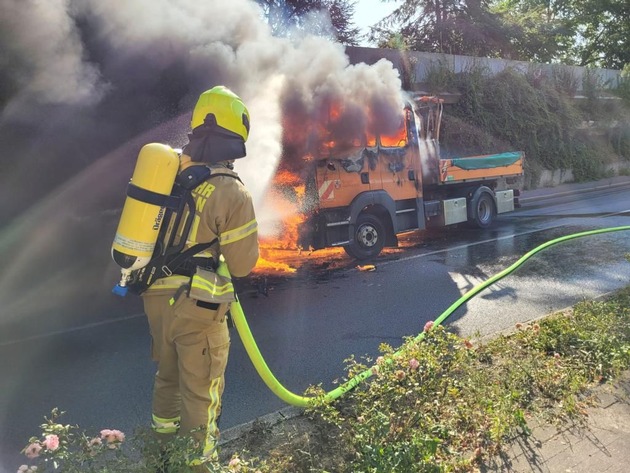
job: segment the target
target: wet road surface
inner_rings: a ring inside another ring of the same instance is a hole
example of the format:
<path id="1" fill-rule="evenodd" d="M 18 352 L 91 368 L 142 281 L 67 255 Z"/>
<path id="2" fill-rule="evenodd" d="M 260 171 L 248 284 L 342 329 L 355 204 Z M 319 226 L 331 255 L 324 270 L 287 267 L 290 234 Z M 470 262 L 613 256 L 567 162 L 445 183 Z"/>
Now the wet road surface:
<path id="1" fill-rule="evenodd" d="M 401 248 L 388 250 L 374 262 L 376 271 L 359 271 L 340 249 L 321 260 L 320 256 L 286 252 L 286 258 L 297 270 L 289 274 L 256 274 L 242 299 L 244 310 L 264 358 L 278 379 L 299 395 L 310 385 L 321 383 L 326 390 L 335 387 L 334 380 L 344 376 L 344 359 L 351 355 L 376 357 L 381 341 L 397 347 L 405 337 L 417 334 L 428 320 L 435 319 L 465 291 L 507 267 L 537 245 L 567 234 L 598 228 L 630 225 L 630 190 L 620 189 L 567 197 L 529 206 L 500 218 L 493 228 L 481 231 L 463 227 L 430 232 L 414 232 L 401 237 Z M 62 254 L 53 266 L 61 271 L 41 282 L 31 273 L 32 283 L 49 291 L 45 297 L 33 297 L 30 293 L 14 298 L 10 313 L 3 313 L 0 347 L 0 471 L 14 471 L 23 461 L 17 453 L 54 406 L 68 412 L 64 422 L 80 424 L 85 429 L 117 428 L 131 433 L 135 425 L 147 425 L 150 415 L 150 394 L 154 365 L 150 362 L 148 329 L 138 299 L 109 297 L 109 290 L 116 280 L 116 270 L 108 262 L 103 271 L 76 282 L 92 288 L 79 293 L 63 284 L 53 284 L 64 274 Z M 630 264 L 622 256 L 630 251 L 628 231 L 575 240 L 551 247 L 456 311 L 447 322 L 463 336 L 491 333 L 620 287 L 630 281 Z M 221 425 L 226 429 L 284 407 L 257 376 L 234 330 Z"/>

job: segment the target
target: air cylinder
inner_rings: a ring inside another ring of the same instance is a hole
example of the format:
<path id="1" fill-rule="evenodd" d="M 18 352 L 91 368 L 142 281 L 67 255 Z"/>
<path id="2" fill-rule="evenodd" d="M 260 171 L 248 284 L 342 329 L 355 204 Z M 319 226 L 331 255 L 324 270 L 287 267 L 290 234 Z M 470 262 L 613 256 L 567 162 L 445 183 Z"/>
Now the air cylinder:
<path id="1" fill-rule="evenodd" d="M 143 268 L 151 260 L 165 212 L 164 202 L 171 194 L 180 163 L 178 153 L 167 145 L 156 143 L 151 143 L 144 146 L 139 153 L 134 171 L 127 191 L 127 195 L 111 250 L 113 260 L 122 268 L 123 278 L 120 285 L 124 286 L 127 278 L 131 271 Z"/>

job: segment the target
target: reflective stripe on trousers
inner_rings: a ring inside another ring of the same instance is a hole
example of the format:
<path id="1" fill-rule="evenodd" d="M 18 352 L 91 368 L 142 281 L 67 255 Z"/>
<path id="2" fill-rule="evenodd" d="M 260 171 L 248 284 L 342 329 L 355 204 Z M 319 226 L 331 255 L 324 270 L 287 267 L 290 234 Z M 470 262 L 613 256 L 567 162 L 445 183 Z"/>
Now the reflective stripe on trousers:
<path id="1" fill-rule="evenodd" d="M 178 432 L 180 423 L 180 417 L 168 419 L 161 418 L 153 414 L 152 417 L 152 427 L 155 432 L 161 434 L 173 434 Z"/>
<path id="2" fill-rule="evenodd" d="M 182 294 L 173 306 L 169 304 L 170 295 L 145 295 L 143 298 L 153 341 L 153 358 L 159 364 L 155 379 L 153 397 L 154 425 L 171 433 L 177 418 L 180 422 L 180 434 L 191 434 L 200 441 L 203 447 L 203 456 L 199 463 L 216 455 L 215 448 L 219 433 L 217 422 L 221 409 L 221 398 L 224 386 L 224 374 L 229 352 L 229 333 L 224 315 L 228 306 L 222 303 L 217 311 L 197 306 L 196 301 Z"/>
<path id="3" fill-rule="evenodd" d="M 200 459 L 196 459 L 190 462 L 190 466 L 197 466 L 211 460 L 218 460 L 217 444 L 219 433 L 217 423 L 220 412 L 221 396 L 223 389 L 223 378 L 217 378 L 211 382 L 209 389 L 209 394 L 211 401 L 208 407 L 208 422 L 205 431 L 205 435 L 202 456 Z"/>

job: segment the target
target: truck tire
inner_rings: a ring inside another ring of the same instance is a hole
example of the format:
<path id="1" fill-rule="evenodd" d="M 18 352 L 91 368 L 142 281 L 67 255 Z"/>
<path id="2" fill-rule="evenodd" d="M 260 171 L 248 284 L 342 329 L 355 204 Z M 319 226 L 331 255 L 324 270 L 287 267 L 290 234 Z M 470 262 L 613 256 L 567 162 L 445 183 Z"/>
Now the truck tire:
<path id="1" fill-rule="evenodd" d="M 361 260 L 373 258 L 379 255 L 385 244 L 385 228 L 379 218 L 372 214 L 362 213 L 357 219 L 351 244 L 343 247 L 348 255 L 356 259 Z"/>
<path id="2" fill-rule="evenodd" d="M 495 214 L 495 206 L 493 196 L 487 192 L 480 192 L 473 200 L 471 203 L 471 218 L 470 223 L 474 226 L 480 228 L 487 228 L 492 224 Z"/>

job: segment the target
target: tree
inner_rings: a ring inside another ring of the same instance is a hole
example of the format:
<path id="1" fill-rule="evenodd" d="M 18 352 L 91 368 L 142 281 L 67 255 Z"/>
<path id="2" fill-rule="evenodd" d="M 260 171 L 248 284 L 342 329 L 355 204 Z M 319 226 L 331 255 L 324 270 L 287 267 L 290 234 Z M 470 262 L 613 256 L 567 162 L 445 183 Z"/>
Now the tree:
<path id="1" fill-rule="evenodd" d="M 522 36 L 512 39 L 526 59 L 542 62 L 551 62 L 556 61 L 583 66 L 590 65 L 618 69 L 630 62 L 630 5 L 627 0 L 501 0 L 493 7 L 493 11 L 502 14 L 506 21 L 521 29 Z"/>
<path id="2" fill-rule="evenodd" d="M 575 0 L 577 34 L 575 52 L 578 59 L 578 64 L 583 66 L 590 65 L 607 68 L 621 69 L 630 62 L 630 2 L 626 0 Z"/>
<path id="3" fill-rule="evenodd" d="M 490 11 L 488 7 L 488 0 L 406 0 L 402 5 L 371 29 L 370 39 L 384 45 L 390 42 L 392 36 L 398 33 L 402 35 L 407 46 L 414 50 L 452 54 L 461 54 L 493 57 L 491 56 L 512 57 L 514 48 L 509 40 L 511 31 L 508 25 L 504 24 L 501 16 Z"/>
<path id="4" fill-rule="evenodd" d="M 571 0 L 502 0 L 490 7 L 492 11 L 501 16 L 512 32 L 510 39 L 516 57 L 523 60 L 546 63 L 561 59 L 566 63 L 575 63 L 575 58 L 570 58 L 568 53 L 573 47 L 576 29 L 571 13 Z"/>
<path id="5" fill-rule="evenodd" d="M 345 45 L 354 46 L 358 45 L 358 40 L 360 33 L 360 29 L 354 25 L 352 21 L 355 11 L 355 3 L 350 3 L 346 0 L 330 0 L 325 2 L 328 6 L 329 11 L 332 24 L 336 34 L 336 40 Z"/>
<path id="6" fill-rule="evenodd" d="M 370 39 L 384 47 L 393 44 L 403 44 L 408 48 L 421 51 L 516 59 L 547 63 L 552 62 L 620 69 L 630 61 L 630 4 L 629 0 L 406 0 L 399 8 L 372 28 Z"/>
<path id="7" fill-rule="evenodd" d="M 355 27 L 352 22 L 355 6 L 348 0 L 256 0 L 261 7 L 273 34 L 277 36 L 287 36 L 293 28 L 302 29 L 308 28 L 310 32 L 324 36 L 332 35 L 333 39 L 347 45 L 358 45 L 359 28 Z M 330 24 L 320 21 L 313 13 L 325 13 L 330 20 Z M 331 25 L 333 31 L 329 30 Z"/>

